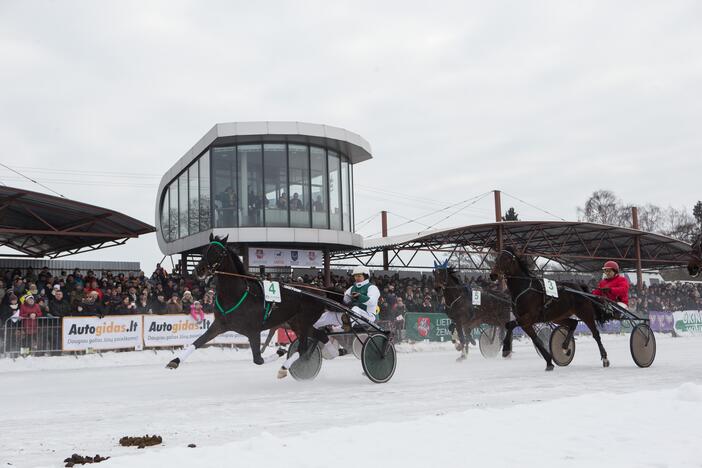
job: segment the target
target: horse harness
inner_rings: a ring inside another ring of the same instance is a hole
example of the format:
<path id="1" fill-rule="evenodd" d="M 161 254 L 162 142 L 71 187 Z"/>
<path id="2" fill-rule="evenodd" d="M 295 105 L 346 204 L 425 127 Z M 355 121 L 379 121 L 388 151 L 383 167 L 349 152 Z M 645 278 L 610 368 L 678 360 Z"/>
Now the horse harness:
<path id="1" fill-rule="evenodd" d="M 220 313 L 225 317 L 230 313 L 238 309 L 242 305 L 249 295 L 251 291 L 249 280 L 245 278 L 246 289 L 236 304 L 230 308 L 225 310 L 218 300 L 218 294 L 215 295 L 215 306 Z M 209 267 L 216 273 L 224 258 L 230 255 L 230 251 L 221 243 L 217 241 L 212 241 L 209 246 L 216 245 L 222 249 L 222 254 L 216 263 Z M 275 303 L 265 301 L 265 297 L 262 297 L 264 304 L 264 314 L 263 318 L 264 322 L 269 318 L 271 312 L 275 306 Z M 258 282 L 262 292 L 263 290 L 263 285 L 261 281 Z M 251 293 L 253 297 L 255 294 Z"/>

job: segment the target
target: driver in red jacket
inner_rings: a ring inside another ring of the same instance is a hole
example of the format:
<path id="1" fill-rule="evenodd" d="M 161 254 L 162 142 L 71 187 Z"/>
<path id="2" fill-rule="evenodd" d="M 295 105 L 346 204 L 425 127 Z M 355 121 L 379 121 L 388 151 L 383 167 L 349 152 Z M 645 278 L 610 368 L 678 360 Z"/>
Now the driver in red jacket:
<path id="1" fill-rule="evenodd" d="M 619 274 L 619 267 L 617 263 L 611 260 L 606 262 L 603 267 L 603 279 L 599 282 L 598 286 L 592 293 L 596 295 L 605 297 L 617 303 L 623 308 L 628 309 L 629 289 L 629 282 L 625 277 Z"/>

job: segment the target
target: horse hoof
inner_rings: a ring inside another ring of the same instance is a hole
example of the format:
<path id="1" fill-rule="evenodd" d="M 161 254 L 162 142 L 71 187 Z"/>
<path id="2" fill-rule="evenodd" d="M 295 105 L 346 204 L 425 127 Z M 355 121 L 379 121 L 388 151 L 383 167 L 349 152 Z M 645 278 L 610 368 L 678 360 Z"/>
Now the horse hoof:
<path id="1" fill-rule="evenodd" d="M 545 370 L 548 371 L 553 371 L 554 369 L 554 365 L 552 364 L 548 364 L 550 365 L 547 365 Z"/>
<path id="2" fill-rule="evenodd" d="M 281 368 L 280 368 L 277 373 L 277 378 L 280 379 L 287 377 L 288 373 L 287 369 Z"/>
<path id="3" fill-rule="evenodd" d="M 466 356 L 464 355 L 462 355 L 457 358 L 456 357 L 456 362 L 461 362 L 465 360 L 466 360 Z"/>
<path id="4" fill-rule="evenodd" d="M 170 369 L 174 369 L 178 368 L 180 362 L 180 358 L 176 358 L 172 360 L 167 364 L 166 368 Z"/>
<path id="5" fill-rule="evenodd" d="M 504 358 L 511 358 L 512 351 L 503 351 L 502 356 Z"/>
<path id="6" fill-rule="evenodd" d="M 608 367 L 610 366 L 610 363 L 608 359 L 607 358 L 603 358 L 602 363 L 603 363 L 603 367 L 607 368 Z"/>

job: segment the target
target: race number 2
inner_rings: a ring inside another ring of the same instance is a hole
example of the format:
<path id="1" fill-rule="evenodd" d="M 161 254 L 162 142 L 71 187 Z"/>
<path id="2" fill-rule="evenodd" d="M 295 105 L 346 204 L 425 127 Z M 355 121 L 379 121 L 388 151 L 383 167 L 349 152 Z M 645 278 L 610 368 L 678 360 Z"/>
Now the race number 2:
<path id="1" fill-rule="evenodd" d="M 281 303 L 281 297 L 280 286 L 278 282 L 274 281 L 263 281 L 263 287 L 265 295 L 265 302 L 272 302 Z"/>

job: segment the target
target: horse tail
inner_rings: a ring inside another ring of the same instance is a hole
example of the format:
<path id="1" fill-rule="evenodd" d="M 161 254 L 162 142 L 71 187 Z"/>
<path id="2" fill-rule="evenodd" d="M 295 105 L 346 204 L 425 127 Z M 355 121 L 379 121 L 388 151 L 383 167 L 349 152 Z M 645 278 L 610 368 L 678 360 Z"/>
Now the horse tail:
<path id="1" fill-rule="evenodd" d="M 590 302 L 593 308 L 595 321 L 601 326 L 606 322 L 615 319 L 613 315 L 604 304 L 595 301 L 589 298 L 584 298 Z M 580 287 L 584 292 L 589 293 L 589 288 L 584 284 L 580 284 Z"/>

